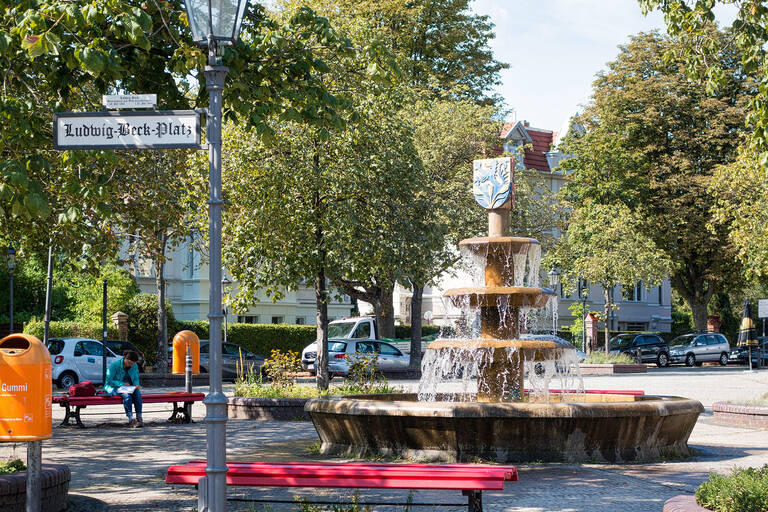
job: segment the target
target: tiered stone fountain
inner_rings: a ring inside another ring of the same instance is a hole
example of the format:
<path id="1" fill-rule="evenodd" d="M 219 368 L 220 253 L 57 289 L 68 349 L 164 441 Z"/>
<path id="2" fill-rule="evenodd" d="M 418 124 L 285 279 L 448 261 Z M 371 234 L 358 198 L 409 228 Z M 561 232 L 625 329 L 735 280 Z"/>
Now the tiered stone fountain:
<path id="1" fill-rule="evenodd" d="M 534 286 L 538 281 L 538 257 L 527 257 L 538 244 L 536 239 L 509 237 L 510 210 L 513 199 L 512 161 L 506 158 L 475 161 L 474 192 L 479 204 L 489 210 L 489 237 L 464 240 L 459 246 L 484 262 L 484 286 L 448 290 L 444 294 L 456 305 L 479 313 L 479 339 L 440 339 L 429 345 L 423 361 L 419 394 L 373 395 L 312 400 L 305 406 L 320 436 L 322 453 L 363 456 L 372 452 L 445 461 L 472 461 L 479 458 L 501 462 L 605 460 L 615 462 L 654 458 L 666 454 L 687 455 L 687 440 L 703 407 L 699 402 L 683 398 L 609 393 L 590 393 L 568 387 L 574 381 L 575 356 L 573 347 L 558 340 L 520 335 L 523 311 L 544 307 L 554 294 L 551 290 Z M 460 392 L 438 389 L 459 374 L 464 385 Z M 563 385 L 555 392 L 549 392 L 549 383 L 558 377 Z M 475 387 L 467 391 L 469 380 Z"/>

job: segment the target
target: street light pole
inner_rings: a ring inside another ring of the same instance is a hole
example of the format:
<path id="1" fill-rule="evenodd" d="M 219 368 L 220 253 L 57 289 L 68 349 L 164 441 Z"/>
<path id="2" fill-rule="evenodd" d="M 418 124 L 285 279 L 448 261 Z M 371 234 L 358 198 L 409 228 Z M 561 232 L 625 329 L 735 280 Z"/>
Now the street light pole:
<path id="1" fill-rule="evenodd" d="M 14 333 L 14 325 L 13 296 L 13 287 L 15 264 L 16 250 L 9 244 L 7 251 L 7 263 L 9 271 L 9 327 L 10 333 Z"/>

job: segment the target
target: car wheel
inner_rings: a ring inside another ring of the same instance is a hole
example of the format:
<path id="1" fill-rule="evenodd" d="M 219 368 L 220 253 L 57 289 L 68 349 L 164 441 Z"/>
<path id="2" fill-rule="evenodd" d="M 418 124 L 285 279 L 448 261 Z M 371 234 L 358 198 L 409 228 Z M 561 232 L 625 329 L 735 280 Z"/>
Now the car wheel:
<path id="1" fill-rule="evenodd" d="M 658 367 L 668 367 L 670 363 L 669 362 L 669 358 L 667 354 L 663 352 L 658 355 L 657 364 Z"/>
<path id="2" fill-rule="evenodd" d="M 727 366 L 728 360 L 728 354 L 724 353 L 722 353 L 719 359 L 721 366 Z"/>
<path id="3" fill-rule="evenodd" d="M 80 381 L 75 373 L 70 371 L 66 371 L 59 376 L 57 383 L 58 387 L 65 390 L 71 386 L 75 385 Z"/>
<path id="4" fill-rule="evenodd" d="M 685 359 L 685 365 L 689 367 L 693 367 L 696 363 L 695 356 L 692 354 L 688 354 Z"/>

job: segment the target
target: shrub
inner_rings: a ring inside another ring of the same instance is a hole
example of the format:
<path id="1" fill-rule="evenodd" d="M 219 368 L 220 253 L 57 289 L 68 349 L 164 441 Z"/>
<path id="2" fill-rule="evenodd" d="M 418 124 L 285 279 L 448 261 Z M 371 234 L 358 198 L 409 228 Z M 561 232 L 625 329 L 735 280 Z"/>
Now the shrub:
<path id="1" fill-rule="evenodd" d="M 15 459 L 5 462 L 0 462 L 0 475 L 16 473 L 17 472 L 26 470 L 25 464 L 19 459 Z"/>
<path id="2" fill-rule="evenodd" d="M 632 358 L 625 354 L 607 354 L 601 351 L 594 351 L 582 362 L 590 364 L 633 364 L 637 362 Z"/>
<path id="3" fill-rule="evenodd" d="M 363 390 L 370 390 L 384 380 L 378 368 L 378 355 L 359 354 L 355 353 L 349 357 L 349 372 L 346 380 Z"/>
<path id="4" fill-rule="evenodd" d="M 294 351 L 283 352 L 277 349 L 272 349 L 270 358 L 265 360 L 264 365 L 264 370 L 275 386 L 283 386 L 287 385 L 293 380 L 294 374 L 302 370 L 301 363 L 298 357 L 298 353 Z"/>
<path id="5" fill-rule="evenodd" d="M 696 491 L 696 501 L 700 506 L 719 512 L 768 512 L 768 464 L 760 468 L 735 468 L 731 475 L 725 476 L 710 472 L 709 480 L 701 484 Z"/>
<path id="6" fill-rule="evenodd" d="M 158 301 L 156 295 L 148 294 L 138 294 L 127 303 L 125 312 L 128 316 L 128 339 L 133 343 L 144 353 L 147 364 L 155 364 L 157 351 L 157 338 L 158 334 L 157 311 Z M 169 339 L 178 331 L 174 315 L 169 301 L 166 300 L 166 309 L 167 331 Z"/>
<path id="7" fill-rule="evenodd" d="M 117 311 L 124 311 L 129 301 L 139 293 L 139 288 L 133 277 L 125 270 L 112 265 L 105 265 L 100 268 L 98 274 L 91 274 L 79 272 L 71 272 L 64 278 L 67 282 L 66 292 L 69 303 L 69 309 L 75 319 L 87 322 L 99 322 L 102 316 L 103 300 L 103 281 L 107 280 L 107 310 L 109 316 Z"/>
<path id="8" fill-rule="evenodd" d="M 55 338 L 78 337 L 90 338 L 98 340 L 102 339 L 102 323 L 88 323 L 72 321 L 52 321 L 49 325 L 49 338 Z M 23 333 L 35 336 L 41 340 L 43 339 L 44 325 L 44 321 L 33 318 L 25 327 Z M 110 321 L 108 328 L 108 339 L 117 339 L 119 336 L 117 329 L 112 326 Z"/>

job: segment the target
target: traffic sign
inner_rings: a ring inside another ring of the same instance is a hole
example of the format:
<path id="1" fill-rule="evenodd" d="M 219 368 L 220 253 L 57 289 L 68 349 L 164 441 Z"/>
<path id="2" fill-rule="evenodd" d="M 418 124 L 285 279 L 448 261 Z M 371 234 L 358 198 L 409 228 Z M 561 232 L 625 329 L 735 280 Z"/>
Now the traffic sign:
<path id="1" fill-rule="evenodd" d="M 85 112 L 81 113 L 67 112 L 54 114 L 54 148 L 62 150 L 106 149 L 155 149 L 188 148 L 201 149 L 200 140 L 201 135 L 200 114 L 194 111 L 160 111 L 154 112 L 136 111 L 124 112 Z"/>
<path id="2" fill-rule="evenodd" d="M 758 317 L 761 318 L 768 318 L 768 299 L 759 299 L 758 302 Z"/>
<path id="3" fill-rule="evenodd" d="M 102 95 L 102 105 L 107 109 L 122 109 L 145 108 L 155 108 L 157 104 L 157 94 L 126 94 L 124 95 Z"/>

